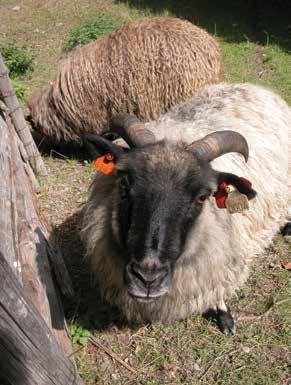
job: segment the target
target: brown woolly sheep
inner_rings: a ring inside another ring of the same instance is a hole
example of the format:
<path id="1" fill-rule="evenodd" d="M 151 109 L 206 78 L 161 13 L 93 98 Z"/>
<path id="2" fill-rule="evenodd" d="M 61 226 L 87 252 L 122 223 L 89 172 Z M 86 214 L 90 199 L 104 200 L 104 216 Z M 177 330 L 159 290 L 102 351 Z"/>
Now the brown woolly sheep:
<path id="1" fill-rule="evenodd" d="M 72 51 L 60 64 L 55 82 L 41 93 L 33 97 L 28 104 L 32 122 L 37 131 L 57 142 L 76 140 L 86 133 L 95 133 L 102 134 L 106 129 L 106 123 L 112 115 L 122 112 L 133 113 L 141 119 L 155 119 L 174 105 L 189 98 L 202 86 L 218 82 L 220 70 L 220 53 L 217 43 L 208 33 L 187 21 L 169 17 L 159 17 L 134 21 L 101 39 Z"/>

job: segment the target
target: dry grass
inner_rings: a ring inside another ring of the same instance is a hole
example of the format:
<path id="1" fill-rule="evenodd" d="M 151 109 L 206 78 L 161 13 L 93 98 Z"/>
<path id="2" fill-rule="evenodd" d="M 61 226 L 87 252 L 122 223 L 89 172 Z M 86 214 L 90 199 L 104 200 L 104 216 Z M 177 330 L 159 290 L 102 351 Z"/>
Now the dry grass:
<path id="1" fill-rule="evenodd" d="M 91 277 L 83 257 L 83 250 L 78 236 L 79 218 L 78 209 L 87 196 L 87 191 L 93 176 L 89 165 L 70 159 L 57 157 L 53 154 L 44 158 L 49 172 L 49 178 L 42 183 L 41 203 L 50 223 L 53 236 L 58 238 L 73 280 L 76 294 L 73 301 L 64 300 L 69 324 L 79 326 L 81 330 L 89 330 L 96 339 L 112 350 L 137 371 L 137 375 L 130 372 L 102 350 L 90 343 L 75 355 L 79 370 L 86 384 L 152 385 L 177 384 L 271 385 L 288 384 L 288 353 L 287 348 L 289 303 L 287 302 L 290 291 L 288 272 L 281 267 L 280 261 L 290 256 L 290 251 L 279 236 L 263 257 L 255 261 L 250 278 L 244 288 L 238 292 L 231 304 L 237 319 L 237 335 L 233 338 L 227 338 L 218 331 L 215 325 L 199 316 L 168 326 L 158 324 L 137 326 L 123 323 L 116 309 L 111 309 L 100 301 L 97 288 L 91 283 Z M 176 8 L 173 1 L 137 1 L 119 2 L 108 0 L 49 0 L 45 2 L 40 0 L 0 1 L 1 22 L 0 27 L 0 43 L 13 43 L 21 47 L 25 43 L 33 52 L 35 58 L 32 79 L 25 79 L 31 93 L 52 79 L 59 58 L 71 27 L 87 22 L 97 12 L 107 12 L 126 19 L 143 15 L 175 13 Z M 223 60 L 223 78 L 230 81 L 250 81 L 267 85 L 274 88 L 287 99 L 291 100 L 290 74 L 291 60 L 285 45 L 271 35 L 268 44 L 260 45 L 250 41 L 243 14 L 229 15 L 224 7 L 210 9 L 213 2 L 207 2 L 209 10 L 198 6 L 199 1 L 189 4 L 183 0 L 178 9 L 209 30 L 216 33 L 222 48 Z M 20 6 L 19 12 L 11 9 L 16 6 Z"/>
<path id="2" fill-rule="evenodd" d="M 72 26 L 80 23 L 81 20 L 90 20 L 92 15 L 99 13 L 106 13 L 108 9 L 113 10 L 116 8 L 116 12 L 120 15 L 128 15 L 129 13 L 123 5 L 115 5 L 113 0 L 49 0 L 45 1 L 39 0 L 5 1 L 1 0 L 0 5 L 1 20 L 0 27 L 0 40 L 3 44 L 8 42 L 18 46 L 27 45 L 35 54 L 35 68 L 32 79 L 28 83 L 29 87 L 28 96 L 49 82 L 53 77 L 56 71 L 56 63 L 62 54 L 64 43 Z M 21 8 L 18 10 L 12 10 L 16 6 Z"/>

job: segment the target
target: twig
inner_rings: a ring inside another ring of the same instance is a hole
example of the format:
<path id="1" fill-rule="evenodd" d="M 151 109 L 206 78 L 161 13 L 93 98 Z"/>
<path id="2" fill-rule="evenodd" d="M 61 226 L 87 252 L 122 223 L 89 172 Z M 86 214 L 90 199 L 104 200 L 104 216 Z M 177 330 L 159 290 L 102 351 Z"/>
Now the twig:
<path id="1" fill-rule="evenodd" d="M 128 370 L 133 373 L 135 374 L 137 373 L 135 369 L 134 369 L 124 361 L 114 352 L 94 339 L 93 337 L 89 337 L 89 341 L 94 345 L 105 352 L 107 354 L 118 362 Z"/>
<path id="2" fill-rule="evenodd" d="M 51 150 L 50 153 L 51 157 L 53 153 L 54 153 L 60 156 L 65 159 L 70 159 L 68 157 L 54 150 Z"/>
<path id="3" fill-rule="evenodd" d="M 76 354 L 80 351 L 86 346 L 83 345 L 81 346 L 66 357 L 70 358 Z"/>
<path id="4" fill-rule="evenodd" d="M 232 350 L 227 353 L 216 357 L 207 367 L 198 378 L 199 378 L 199 380 L 206 375 L 213 366 L 214 366 L 215 362 L 219 360 L 224 357 L 224 360 L 221 366 L 223 366 L 227 359 L 229 357 L 236 353 L 236 352 L 240 350 L 236 349 L 234 350 Z"/>
<path id="5" fill-rule="evenodd" d="M 242 314 L 237 317 L 237 320 L 243 322 L 247 322 L 256 321 L 260 319 L 261 317 L 260 315 L 248 314 Z"/>
<path id="6" fill-rule="evenodd" d="M 198 378 L 199 380 L 204 377 L 213 366 L 214 366 L 215 362 L 223 357 L 223 355 L 219 356 L 217 356 L 206 368 Z"/>
<path id="7" fill-rule="evenodd" d="M 245 369 L 246 365 L 242 365 L 238 367 L 234 369 L 233 368 L 233 372 L 235 372 Z"/>
<path id="8" fill-rule="evenodd" d="M 252 314 L 244 314 L 238 315 L 237 320 L 240 321 L 247 321 L 245 322 L 252 321 L 257 321 L 262 319 L 263 318 L 268 316 L 271 311 L 274 307 L 290 301 L 290 300 L 291 299 L 287 298 L 280 301 L 272 303 L 267 310 L 262 313 L 258 315 Z"/>
<path id="9" fill-rule="evenodd" d="M 274 303 L 274 305 L 278 305 L 277 306 L 282 304 L 286 302 L 289 302 L 290 300 L 290 298 L 287 298 L 285 299 Z"/>
<path id="10" fill-rule="evenodd" d="M 77 312 L 78 312 L 81 300 L 81 297 L 80 292 L 79 290 L 77 298 L 77 302 L 75 308 L 71 319 L 71 323 L 73 323 L 75 320 L 76 315 L 77 317 Z"/>
<path id="11" fill-rule="evenodd" d="M 39 149 L 45 139 L 43 136 L 42 138 L 38 144 L 37 147 L 39 151 Z"/>

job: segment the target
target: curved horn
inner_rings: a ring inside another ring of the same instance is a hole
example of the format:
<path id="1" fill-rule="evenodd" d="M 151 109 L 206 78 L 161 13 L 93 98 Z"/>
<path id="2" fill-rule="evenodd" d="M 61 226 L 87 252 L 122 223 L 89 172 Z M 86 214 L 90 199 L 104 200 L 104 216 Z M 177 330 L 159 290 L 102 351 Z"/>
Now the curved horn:
<path id="1" fill-rule="evenodd" d="M 208 135 L 201 139 L 190 144 L 187 148 L 193 150 L 196 155 L 202 159 L 210 162 L 216 158 L 227 153 L 234 152 L 239 153 L 244 156 L 246 163 L 249 155 L 249 150 L 247 142 L 245 138 L 240 134 L 234 131 L 227 130 L 229 131 L 217 131 Z"/>
<path id="2" fill-rule="evenodd" d="M 118 114 L 113 117 L 111 121 L 111 129 L 119 134 L 128 143 L 130 147 L 140 147 L 149 144 L 154 143 L 156 140 L 154 134 L 149 130 L 145 128 L 145 124 L 139 120 L 136 116 L 128 114 Z"/>

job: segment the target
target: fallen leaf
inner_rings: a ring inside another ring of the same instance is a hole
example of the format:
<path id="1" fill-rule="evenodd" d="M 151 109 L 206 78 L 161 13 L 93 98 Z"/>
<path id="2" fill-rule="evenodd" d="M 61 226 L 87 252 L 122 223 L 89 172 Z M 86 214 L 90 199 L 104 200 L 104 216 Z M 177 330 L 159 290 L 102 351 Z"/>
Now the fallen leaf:
<path id="1" fill-rule="evenodd" d="M 281 261 L 281 265 L 284 269 L 289 270 L 291 270 L 291 262 L 287 261 Z"/>

